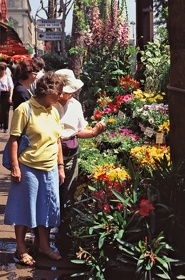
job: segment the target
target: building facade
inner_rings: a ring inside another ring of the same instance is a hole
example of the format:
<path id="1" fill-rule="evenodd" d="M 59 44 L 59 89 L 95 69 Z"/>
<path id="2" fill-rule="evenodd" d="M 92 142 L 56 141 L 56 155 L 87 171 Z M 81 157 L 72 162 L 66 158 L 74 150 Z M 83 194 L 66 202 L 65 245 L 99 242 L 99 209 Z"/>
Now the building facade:
<path id="1" fill-rule="evenodd" d="M 30 54 L 34 54 L 35 47 L 35 43 L 40 45 L 37 45 L 37 50 L 40 50 L 42 54 L 43 47 L 44 49 L 43 42 L 38 42 L 35 37 L 35 30 L 36 32 L 34 16 L 33 17 L 32 12 L 29 0 L 6 0 L 7 4 L 8 11 L 7 14 L 7 18 L 12 27 L 13 27 L 19 36 L 23 44 Z"/>
<path id="2" fill-rule="evenodd" d="M 22 42 L 26 49 L 33 49 L 34 45 L 34 25 L 33 18 L 30 5 L 29 0 L 7 0 L 8 13 L 7 14 L 8 21 L 10 22 L 12 27 L 13 27 L 19 36 Z"/>

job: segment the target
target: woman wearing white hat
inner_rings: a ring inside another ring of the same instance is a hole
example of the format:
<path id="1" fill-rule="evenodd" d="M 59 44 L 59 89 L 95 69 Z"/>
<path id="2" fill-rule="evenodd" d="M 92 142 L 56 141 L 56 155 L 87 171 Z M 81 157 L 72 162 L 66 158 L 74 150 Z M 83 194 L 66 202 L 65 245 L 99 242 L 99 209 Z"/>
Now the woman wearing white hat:
<path id="1" fill-rule="evenodd" d="M 79 90 L 83 87 L 83 83 L 80 79 L 76 79 L 74 74 L 72 70 L 68 69 L 61 69 L 54 72 L 59 75 L 64 85 L 63 91 L 58 101 L 55 106 L 58 110 L 60 117 L 60 121 L 62 128 L 63 133 L 61 141 L 63 150 L 64 163 L 65 175 L 65 180 L 60 189 L 60 194 L 61 210 L 65 208 L 68 201 L 73 201 L 76 188 L 76 184 L 78 175 L 78 165 L 77 161 L 78 153 L 78 138 L 88 138 L 95 137 L 101 133 L 106 130 L 106 125 L 101 122 L 97 123 L 95 127 L 92 130 L 86 129 L 87 123 L 84 118 L 83 114 L 82 107 L 79 101 L 74 98 L 74 95 L 78 94 Z M 63 213 L 61 213 L 61 218 L 63 218 Z"/>

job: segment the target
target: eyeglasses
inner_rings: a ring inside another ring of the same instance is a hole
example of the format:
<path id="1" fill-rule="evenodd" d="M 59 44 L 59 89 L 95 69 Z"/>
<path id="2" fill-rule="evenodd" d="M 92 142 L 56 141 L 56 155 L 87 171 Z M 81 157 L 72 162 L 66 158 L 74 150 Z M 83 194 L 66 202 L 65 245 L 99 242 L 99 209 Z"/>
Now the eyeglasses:
<path id="1" fill-rule="evenodd" d="M 68 95 L 75 95 L 77 93 L 75 92 L 69 93 L 63 92 L 63 94 Z"/>

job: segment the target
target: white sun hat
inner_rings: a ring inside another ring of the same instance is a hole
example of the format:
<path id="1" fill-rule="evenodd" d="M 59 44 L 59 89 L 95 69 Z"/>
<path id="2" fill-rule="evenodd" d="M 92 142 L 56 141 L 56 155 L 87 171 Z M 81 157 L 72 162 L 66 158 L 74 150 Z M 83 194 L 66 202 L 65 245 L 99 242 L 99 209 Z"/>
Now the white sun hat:
<path id="1" fill-rule="evenodd" d="M 63 92 L 70 93 L 72 93 L 80 89 L 84 84 L 80 79 L 76 79 L 74 74 L 72 70 L 68 69 L 60 69 L 55 72 L 55 73 L 61 77 L 63 84 L 64 82 Z"/>

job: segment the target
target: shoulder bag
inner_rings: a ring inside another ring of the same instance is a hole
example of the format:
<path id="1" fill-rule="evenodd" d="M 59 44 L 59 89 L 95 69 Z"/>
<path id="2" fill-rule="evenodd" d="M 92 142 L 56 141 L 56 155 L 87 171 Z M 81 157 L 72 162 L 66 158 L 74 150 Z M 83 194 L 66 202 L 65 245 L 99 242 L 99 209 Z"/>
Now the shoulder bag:
<path id="1" fill-rule="evenodd" d="M 18 156 L 28 147 L 30 146 L 30 141 L 27 135 L 26 134 L 27 127 L 30 117 L 31 111 L 31 107 L 29 103 L 28 104 L 28 120 L 26 125 L 25 128 L 24 128 L 19 140 L 18 141 Z M 9 138 L 5 146 L 2 157 L 2 165 L 9 170 L 11 170 L 10 154 L 9 151 Z"/>

